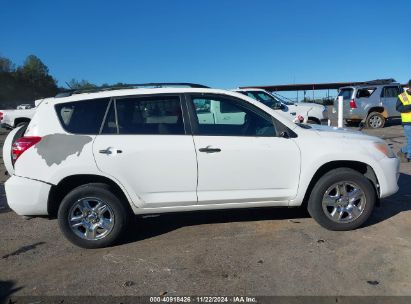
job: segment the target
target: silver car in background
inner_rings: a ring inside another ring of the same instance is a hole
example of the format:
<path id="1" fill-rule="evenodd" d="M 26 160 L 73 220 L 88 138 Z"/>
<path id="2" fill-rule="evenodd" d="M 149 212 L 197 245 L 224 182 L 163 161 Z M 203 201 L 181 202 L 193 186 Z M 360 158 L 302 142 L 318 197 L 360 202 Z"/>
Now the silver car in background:
<path id="1" fill-rule="evenodd" d="M 400 117 L 400 113 L 395 108 L 398 95 L 403 92 L 402 85 L 390 79 L 388 80 L 379 80 L 367 82 L 358 86 L 347 86 L 339 89 L 339 96 L 343 96 L 343 118 L 347 124 L 358 124 L 363 121 L 368 128 L 383 128 L 387 119 Z M 338 97 L 334 102 L 332 113 L 336 115 L 338 110 Z"/>

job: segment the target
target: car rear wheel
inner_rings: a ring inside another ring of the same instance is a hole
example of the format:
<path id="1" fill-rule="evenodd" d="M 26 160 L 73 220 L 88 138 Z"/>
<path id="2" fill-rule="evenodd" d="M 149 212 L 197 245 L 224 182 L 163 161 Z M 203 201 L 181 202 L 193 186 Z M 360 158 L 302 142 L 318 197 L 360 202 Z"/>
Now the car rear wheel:
<path id="1" fill-rule="evenodd" d="M 320 225 L 329 230 L 338 230 L 342 231 L 355 229 L 362 225 L 370 216 L 374 207 L 376 199 L 376 194 L 372 183 L 360 173 L 350 168 L 338 168 L 327 173 L 322 177 L 318 181 L 312 190 L 308 204 L 308 210 L 310 214 Z"/>
<path id="2" fill-rule="evenodd" d="M 374 129 L 379 128 L 383 128 L 385 124 L 385 119 L 383 115 L 381 113 L 377 112 L 372 112 L 367 116 L 366 123 L 367 127 L 370 128 Z"/>
<path id="3" fill-rule="evenodd" d="M 115 195 L 110 190 L 108 185 L 97 183 L 90 183 L 76 188 L 66 195 L 61 204 L 58 213 L 58 218 L 60 229 L 69 241 L 80 247 L 87 248 L 99 248 L 109 246 L 117 242 L 124 232 L 129 222 L 130 212 L 123 202 Z"/>

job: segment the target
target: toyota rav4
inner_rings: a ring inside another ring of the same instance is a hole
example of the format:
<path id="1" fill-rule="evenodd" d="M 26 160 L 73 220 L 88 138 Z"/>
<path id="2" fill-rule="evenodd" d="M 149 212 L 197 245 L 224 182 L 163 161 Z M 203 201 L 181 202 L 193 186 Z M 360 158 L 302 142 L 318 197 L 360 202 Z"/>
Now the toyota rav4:
<path id="1" fill-rule="evenodd" d="M 72 94 L 68 96 L 45 99 L 38 107 L 29 125 L 17 128 L 8 135 L 4 145 L 4 162 L 11 177 L 4 183 L 9 206 L 19 215 L 57 217 L 62 233 L 74 244 L 87 248 L 103 247 L 113 244 L 126 231 L 133 214 L 158 214 L 167 212 L 276 206 L 293 207 L 304 206 L 319 224 L 330 230 L 350 230 L 361 226 L 370 215 L 378 199 L 386 197 L 397 191 L 399 161 L 383 140 L 360 133 L 323 126 L 293 124 L 285 115 L 244 94 L 194 85 L 190 87 L 131 88 Z M 235 113 L 236 119 L 228 122 L 206 114 L 209 103 L 218 105 L 222 112 Z"/>

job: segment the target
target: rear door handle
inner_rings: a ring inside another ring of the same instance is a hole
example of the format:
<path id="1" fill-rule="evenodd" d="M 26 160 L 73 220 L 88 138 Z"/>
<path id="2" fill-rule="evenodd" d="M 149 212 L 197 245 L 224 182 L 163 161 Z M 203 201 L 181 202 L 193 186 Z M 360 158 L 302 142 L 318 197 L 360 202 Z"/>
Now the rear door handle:
<path id="1" fill-rule="evenodd" d="M 108 154 L 106 155 L 112 154 L 112 151 L 109 149 L 105 149 L 103 150 L 99 150 L 99 153 L 104 154 Z"/>
<path id="2" fill-rule="evenodd" d="M 214 153 L 221 152 L 221 149 L 219 148 L 212 148 L 209 146 L 208 146 L 204 148 L 200 148 L 199 151 L 201 152 L 210 153 Z"/>
<path id="3" fill-rule="evenodd" d="M 118 150 L 111 148 L 106 148 L 108 149 L 99 150 L 99 153 L 108 155 L 113 154 L 117 154 L 122 153 L 122 150 Z"/>

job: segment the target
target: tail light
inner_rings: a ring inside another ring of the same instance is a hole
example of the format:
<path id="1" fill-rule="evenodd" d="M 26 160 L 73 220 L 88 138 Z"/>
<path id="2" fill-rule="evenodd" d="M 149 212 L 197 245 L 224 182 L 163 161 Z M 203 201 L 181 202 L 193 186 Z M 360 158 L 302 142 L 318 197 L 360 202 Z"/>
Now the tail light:
<path id="1" fill-rule="evenodd" d="M 3 115 L 4 116 L 3 112 L 0 112 L 0 123 L 3 119 Z"/>
<path id="2" fill-rule="evenodd" d="M 12 159 L 13 163 L 27 150 L 32 146 L 39 142 L 41 139 L 41 137 L 35 136 L 26 136 L 18 139 L 13 143 L 12 148 L 11 155 L 12 153 Z"/>
<path id="3" fill-rule="evenodd" d="M 351 101 L 350 99 L 350 108 L 357 108 L 357 106 L 355 100 L 356 99 L 352 99 Z"/>

